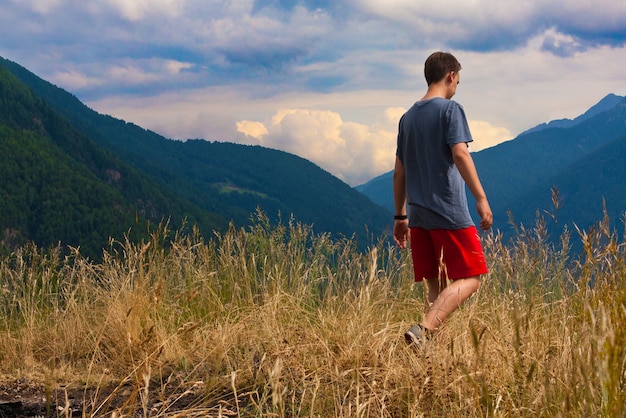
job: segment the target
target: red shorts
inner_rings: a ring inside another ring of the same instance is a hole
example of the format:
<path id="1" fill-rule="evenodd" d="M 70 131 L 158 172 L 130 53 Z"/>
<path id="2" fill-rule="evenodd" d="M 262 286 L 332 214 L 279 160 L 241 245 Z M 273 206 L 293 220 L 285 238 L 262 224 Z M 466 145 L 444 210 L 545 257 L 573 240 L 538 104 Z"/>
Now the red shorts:
<path id="1" fill-rule="evenodd" d="M 444 278 L 453 280 L 472 277 L 487 273 L 488 271 L 478 234 L 477 229 L 473 226 L 468 228 L 457 230 L 449 230 L 441 229 L 427 230 L 420 228 L 410 228 L 410 235 L 411 250 L 416 281 L 433 278 Z"/>

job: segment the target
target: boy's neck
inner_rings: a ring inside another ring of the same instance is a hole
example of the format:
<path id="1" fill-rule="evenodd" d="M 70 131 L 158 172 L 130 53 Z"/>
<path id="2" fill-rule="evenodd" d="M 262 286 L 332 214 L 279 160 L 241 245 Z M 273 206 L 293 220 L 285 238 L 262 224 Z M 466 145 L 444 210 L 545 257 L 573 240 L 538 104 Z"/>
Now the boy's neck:
<path id="1" fill-rule="evenodd" d="M 444 83 L 438 82 L 440 83 L 434 83 L 429 86 L 427 91 L 423 97 L 422 97 L 421 101 L 429 100 L 430 99 L 439 97 L 440 98 L 448 99 L 447 94 L 447 89 Z"/>
<path id="2" fill-rule="evenodd" d="M 458 75 L 454 77 L 454 72 L 450 72 L 448 75 L 437 82 L 429 85 L 426 93 L 421 100 L 426 100 L 439 97 L 450 100 L 454 95 L 456 91 L 456 85 L 458 85 L 459 80 Z"/>

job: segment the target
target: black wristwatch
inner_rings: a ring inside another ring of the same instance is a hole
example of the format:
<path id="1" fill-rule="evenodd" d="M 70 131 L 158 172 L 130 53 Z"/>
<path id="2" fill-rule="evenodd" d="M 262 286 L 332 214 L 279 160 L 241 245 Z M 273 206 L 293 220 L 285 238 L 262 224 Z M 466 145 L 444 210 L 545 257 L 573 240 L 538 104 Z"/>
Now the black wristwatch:
<path id="1" fill-rule="evenodd" d="M 394 215 L 394 220 L 404 220 L 408 219 L 408 216 L 406 215 Z"/>

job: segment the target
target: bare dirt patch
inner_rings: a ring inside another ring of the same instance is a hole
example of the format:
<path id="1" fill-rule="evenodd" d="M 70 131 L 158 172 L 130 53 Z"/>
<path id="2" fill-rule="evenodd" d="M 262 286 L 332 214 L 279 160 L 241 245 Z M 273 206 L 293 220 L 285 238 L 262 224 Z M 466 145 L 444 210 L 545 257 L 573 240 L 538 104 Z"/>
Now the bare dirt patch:
<path id="1" fill-rule="evenodd" d="M 228 401 L 212 407 L 206 406 L 206 392 L 202 382 L 172 384 L 171 389 L 156 382 L 151 382 L 148 389 L 130 384 L 111 384 L 99 388 L 59 387 L 50 388 L 25 379 L 0 382 L 0 418 L 45 417 L 82 417 L 111 416 L 115 412 L 127 416 L 167 416 L 171 415 L 188 416 L 210 416 L 214 414 L 228 416 L 231 409 Z M 150 391 L 150 387 L 158 388 Z"/>

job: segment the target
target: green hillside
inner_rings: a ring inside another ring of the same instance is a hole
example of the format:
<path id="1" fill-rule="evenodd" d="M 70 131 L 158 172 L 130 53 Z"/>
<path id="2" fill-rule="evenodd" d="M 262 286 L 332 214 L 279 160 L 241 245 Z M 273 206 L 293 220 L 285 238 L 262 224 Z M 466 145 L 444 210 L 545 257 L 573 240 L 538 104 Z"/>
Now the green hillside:
<path id="1" fill-rule="evenodd" d="M 173 227 L 179 227 L 184 220 L 204 228 L 227 224 L 226 218 L 219 218 L 160 188 L 151 180 L 73 128 L 70 123 L 39 98 L 4 68 L 0 66 L 0 215 L 1 246 L 7 251 L 30 240 L 45 246 L 61 243 L 80 247 L 84 254 L 97 258 L 110 237 L 120 238 L 128 232 L 135 237 L 145 234 L 147 224 L 170 220 Z"/>
<path id="2" fill-rule="evenodd" d="M 37 77 L 15 63 L 0 58 L 3 84 L 1 114 L 3 159 L 14 162 L 3 164 L 2 207 L 2 224 L 5 248 L 31 239 L 43 245 L 53 245 L 60 241 L 72 245 L 86 245 L 95 254 L 110 235 L 117 236 L 135 225 L 137 220 L 155 222 L 169 218 L 174 225 L 181 225 L 183 218 L 200 227 L 204 236 L 211 236 L 213 230 L 224 230 L 231 221 L 240 226 L 249 224 L 251 216 L 259 207 L 273 219 L 295 217 L 298 221 L 313 225 L 317 232 L 328 232 L 338 236 L 356 236 L 364 246 L 390 226 L 390 213 L 313 163 L 291 154 L 267 148 L 201 140 L 174 141 L 130 123 L 97 113 L 84 105 L 74 96 Z M 54 191 L 51 205 L 39 210 L 43 215 L 35 216 L 33 207 L 42 208 L 42 187 Z M 27 160 L 25 155 L 34 156 L 28 147 L 46 155 Z M 60 233 L 64 228 L 71 230 L 71 234 Z M 88 179 L 94 184 L 83 184 Z"/>

